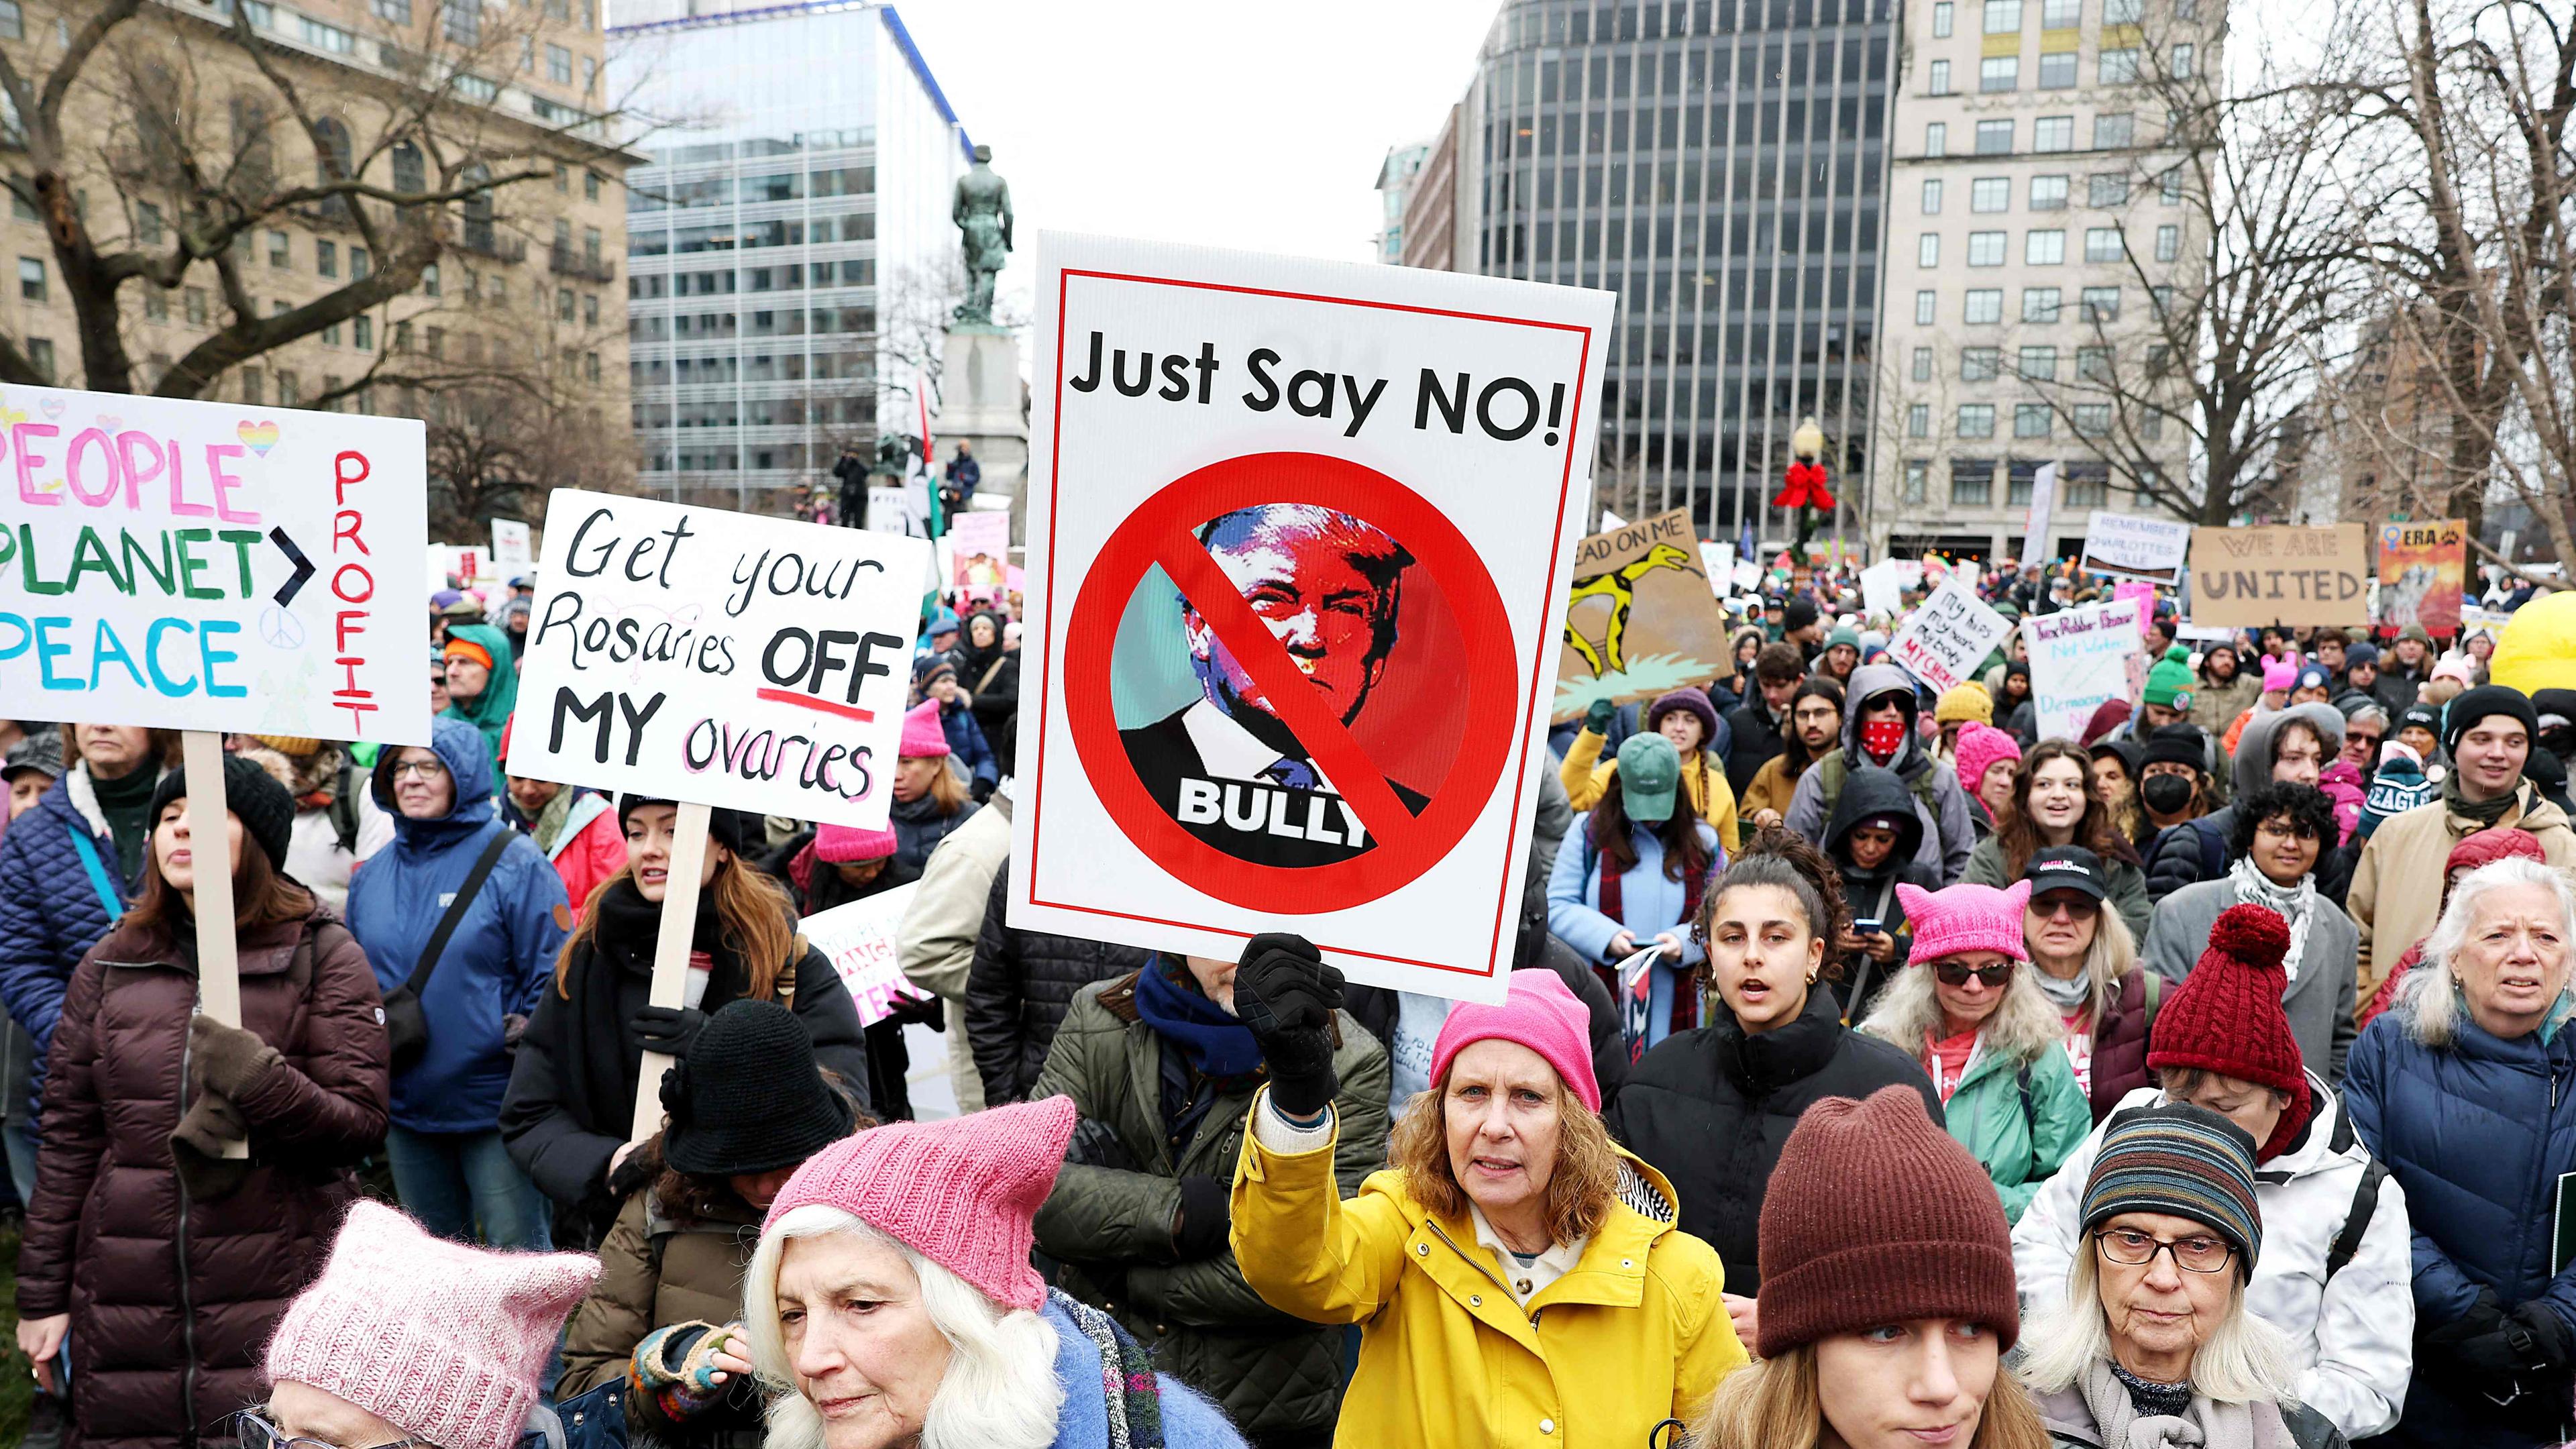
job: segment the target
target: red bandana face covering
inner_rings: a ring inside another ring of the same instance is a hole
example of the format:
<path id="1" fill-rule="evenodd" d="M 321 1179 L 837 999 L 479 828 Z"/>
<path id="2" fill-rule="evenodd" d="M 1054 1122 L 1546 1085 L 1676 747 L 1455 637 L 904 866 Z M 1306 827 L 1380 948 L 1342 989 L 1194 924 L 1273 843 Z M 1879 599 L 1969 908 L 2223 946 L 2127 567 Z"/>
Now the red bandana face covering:
<path id="1" fill-rule="evenodd" d="M 1883 764 L 1893 759 L 1901 748 L 1907 732 L 1907 724 L 1901 719 L 1864 721 L 1859 729 L 1862 748 L 1874 761 Z"/>

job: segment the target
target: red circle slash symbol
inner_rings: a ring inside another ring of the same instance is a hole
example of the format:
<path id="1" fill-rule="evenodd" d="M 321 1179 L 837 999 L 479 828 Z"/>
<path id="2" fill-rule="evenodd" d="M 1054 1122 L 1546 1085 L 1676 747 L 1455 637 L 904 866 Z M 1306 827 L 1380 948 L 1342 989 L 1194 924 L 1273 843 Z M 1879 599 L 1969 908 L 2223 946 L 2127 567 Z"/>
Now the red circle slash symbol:
<path id="1" fill-rule="evenodd" d="M 1435 506 L 1395 480 L 1355 462 L 1323 455 L 1277 451 L 1223 460 L 1185 475 L 1148 498 L 1104 543 L 1079 590 L 1063 640 L 1067 723 L 1087 775 L 1104 808 L 1137 847 L 1175 878 L 1211 897 L 1250 909 L 1314 913 L 1346 909 L 1388 896 L 1421 876 L 1458 844 L 1489 802 L 1509 758 L 1518 703 L 1514 641 L 1502 599 L 1473 546 Z M 1302 502 L 1361 518 L 1400 540 L 1448 601 L 1460 634 L 1465 726 L 1452 763 L 1418 814 L 1407 809 L 1384 772 L 1196 538 L 1197 526 L 1239 508 Z M 1343 797 L 1371 839 L 1369 848 L 1346 860 L 1294 868 L 1247 861 L 1210 846 L 1174 820 L 1139 778 L 1123 744 L 1113 702 L 1112 667 L 1120 626 L 1137 585 L 1157 563 L 1259 687 L 1264 698 Z"/>

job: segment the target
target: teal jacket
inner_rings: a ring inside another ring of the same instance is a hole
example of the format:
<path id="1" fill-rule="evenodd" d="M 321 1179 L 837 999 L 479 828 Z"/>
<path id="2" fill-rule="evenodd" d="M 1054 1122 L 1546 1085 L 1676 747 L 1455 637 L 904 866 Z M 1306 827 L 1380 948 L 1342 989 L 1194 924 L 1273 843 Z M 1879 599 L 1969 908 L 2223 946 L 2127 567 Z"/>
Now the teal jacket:
<path id="1" fill-rule="evenodd" d="M 2040 1187 L 2084 1140 L 2094 1125 L 2089 1104 L 2064 1050 L 2054 1045 L 2023 1066 L 1993 1051 L 1980 1055 L 1946 1105 L 1946 1129 L 1985 1166 L 1998 1191 L 2008 1219 L 2016 1223 Z"/>

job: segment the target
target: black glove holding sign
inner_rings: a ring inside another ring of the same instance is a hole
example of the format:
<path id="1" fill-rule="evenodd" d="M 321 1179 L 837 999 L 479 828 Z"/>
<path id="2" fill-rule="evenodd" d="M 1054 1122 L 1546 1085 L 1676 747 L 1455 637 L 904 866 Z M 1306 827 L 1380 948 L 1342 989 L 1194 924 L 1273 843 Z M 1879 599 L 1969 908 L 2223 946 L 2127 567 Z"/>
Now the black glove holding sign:
<path id="1" fill-rule="evenodd" d="M 1331 1033 L 1333 1014 L 1343 1005 L 1343 973 L 1323 962 L 1316 948 L 1300 936 L 1283 933 L 1256 934 L 1243 949 L 1234 983 L 1235 1013 L 1254 1036 L 1269 1069 L 1272 1100 L 1282 1113 L 1299 1120 L 1317 1117 L 1329 1106 L 1338 1089 Z"/>

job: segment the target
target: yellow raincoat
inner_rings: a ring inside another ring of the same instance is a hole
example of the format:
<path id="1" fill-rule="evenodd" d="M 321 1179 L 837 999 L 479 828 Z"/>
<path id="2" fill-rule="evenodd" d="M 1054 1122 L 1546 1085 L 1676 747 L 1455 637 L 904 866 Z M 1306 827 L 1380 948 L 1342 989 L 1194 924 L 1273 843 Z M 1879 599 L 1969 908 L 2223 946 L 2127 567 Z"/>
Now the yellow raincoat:
<path id="1" fill-rule="evenodd" d="M 1526 1312 L 1505 1287 L 1497 1255 L 1477 1242 L 1471 1222 L 1434 1218 L 1406 1192 L 1401 1170 L 1375 1172 L 1346 1204 L 1338 1196 L 1331 1144 L 1294 1156 L 1269 1152 L 1247 1131 L 1232 1194 L 1231 1244 L 1248 1283 L 1270 1305 L 1310 1322 L 1363 1324 L 1357 1370 L 1342 1403 L 1336 1449 L 1450 1449 L 1466 1445 L 1539 1449 L 1641 1449 L 1656 1422 L 1696 1415 L 1724 1375 L 1748 1362 L 1722 1301 L 1723 1267 L 1709 1245 L 1618 1200 L 1571 1270 L 1531 1298 Z M 1622 1150 L 1628 1198 L 1660 1198 L 1669 1214 L 1679 1200 L 1660 1173 Z"/>

